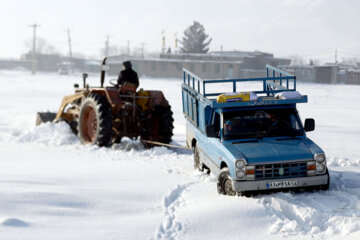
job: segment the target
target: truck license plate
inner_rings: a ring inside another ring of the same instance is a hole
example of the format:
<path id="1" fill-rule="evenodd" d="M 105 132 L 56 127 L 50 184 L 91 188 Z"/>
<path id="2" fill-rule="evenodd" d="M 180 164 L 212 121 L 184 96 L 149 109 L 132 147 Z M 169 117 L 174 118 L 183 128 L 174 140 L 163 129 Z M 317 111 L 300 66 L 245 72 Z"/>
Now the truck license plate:
<path id="1" fill-rule="evenodd" d="M 267 187 L 268 189 L 279 188 L 284 188 L 293 187 L 297 186 L 297 181 L 295 180 L 289 180 L 287 181 L 277 181 L 267 182 Z"/>

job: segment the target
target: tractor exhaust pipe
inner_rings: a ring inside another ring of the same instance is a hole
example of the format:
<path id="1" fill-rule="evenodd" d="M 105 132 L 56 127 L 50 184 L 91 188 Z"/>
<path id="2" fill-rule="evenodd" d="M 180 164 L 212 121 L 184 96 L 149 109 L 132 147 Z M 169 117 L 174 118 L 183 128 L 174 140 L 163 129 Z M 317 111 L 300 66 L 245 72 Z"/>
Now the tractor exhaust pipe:
<path id="1" fill-rule="evenodd" d="M 83 88 L 86 88 L 86 79 L 88 76 L 88 74 L 87 73 L 83 73 L 82 78 L 83 76 Z"/>

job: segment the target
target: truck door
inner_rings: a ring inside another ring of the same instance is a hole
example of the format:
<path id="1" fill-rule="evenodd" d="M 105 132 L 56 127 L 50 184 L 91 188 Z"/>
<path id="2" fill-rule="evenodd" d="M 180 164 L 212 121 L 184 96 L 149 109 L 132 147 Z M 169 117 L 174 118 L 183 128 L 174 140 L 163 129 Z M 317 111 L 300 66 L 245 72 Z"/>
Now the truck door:
<path id="1" fill-rule="evenodd" d="M 212 172 L 217 175 L 219 172 L 222 159 L 221 149 L 222 145 L 220 141 L 220 114 L 214 111 L 213 114 L 211 121 L 211 125 L 214 125 L 218 134 L 218 137 L 212 138 L 206 137 L 201 147 L 203 148 L 204 152 L 203 157 L 205 165 L 209 167 Z"/>

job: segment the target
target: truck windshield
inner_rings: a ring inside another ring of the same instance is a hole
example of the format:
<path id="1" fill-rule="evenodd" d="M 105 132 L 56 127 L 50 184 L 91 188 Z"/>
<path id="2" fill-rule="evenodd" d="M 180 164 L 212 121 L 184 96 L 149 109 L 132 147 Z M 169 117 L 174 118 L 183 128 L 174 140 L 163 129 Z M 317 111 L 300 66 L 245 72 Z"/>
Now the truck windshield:
<path id="1" fill-rule="evenodd" d="M 278 109 L 267 109 L 247 110 L 226 112 L 222 115 L 224 119 L 223 124 L 223 133 L 224 139 L 255 138 L 272 137 L 295 136 L 302 136 L 304 132 L 298 120 L 296 110 L 293 108 L 280 108 Z"/>

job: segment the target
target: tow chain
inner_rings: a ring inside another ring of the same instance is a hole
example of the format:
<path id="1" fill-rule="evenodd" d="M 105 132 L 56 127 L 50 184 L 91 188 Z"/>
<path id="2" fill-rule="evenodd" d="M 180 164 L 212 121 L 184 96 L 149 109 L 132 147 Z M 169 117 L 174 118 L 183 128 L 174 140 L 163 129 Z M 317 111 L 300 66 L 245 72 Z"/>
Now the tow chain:
<path id="1" fill-rule="evenodd" d="M 143 142 L 156 145 L 169 147 L 170 148 L 175 148 L 186 149 L 191 150 L 191 148 L 183 146 L 168 144 L 163 143 L 154 141 L 146 140 L 140 140 Z"/>

